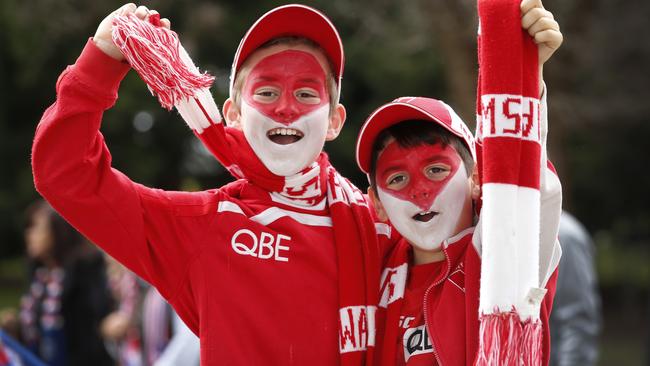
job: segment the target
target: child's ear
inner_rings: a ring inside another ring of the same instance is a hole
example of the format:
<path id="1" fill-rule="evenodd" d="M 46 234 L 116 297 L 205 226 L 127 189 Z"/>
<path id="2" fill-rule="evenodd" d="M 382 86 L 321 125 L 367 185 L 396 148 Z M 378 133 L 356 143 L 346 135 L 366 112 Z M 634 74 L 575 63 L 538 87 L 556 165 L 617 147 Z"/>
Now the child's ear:
<path id="1" fill-rule="evenodd" d="M 223 115 L 227 126 L 236 128 L 241 130 L 241 114 L 239 108 L 235 104 L 232 98 L 228 98 L 224 103 L 223 108 Z"/>
<path id="2" fill-rule="evenodd" d="M 341 104 L 337 104 L 334 110 L 330 115 L 329 120 L 329 124 L 326 136 L 326 141 L 330 141 L 335 139 L 339 134 L 345 122 L 346 118 L 346 111 L 345 107 Z"/>
<path id="3" fill-rule="evenodd" d="M 371 202 L 373 206 L 378 219 L 384 222 L 388 221 L 388 218 L 385 210 L 375 191 L 372 187 L 368 187 L 368 195 Z"/>
<path id="4" fill-rule="evenodd" d="M 480 182 L 477 165 L 474 165 L 471 178 L 472 183 L 471 184 L 471 194 L 472 200 L 477 200 L 480 198 L 481 190 Z"/>

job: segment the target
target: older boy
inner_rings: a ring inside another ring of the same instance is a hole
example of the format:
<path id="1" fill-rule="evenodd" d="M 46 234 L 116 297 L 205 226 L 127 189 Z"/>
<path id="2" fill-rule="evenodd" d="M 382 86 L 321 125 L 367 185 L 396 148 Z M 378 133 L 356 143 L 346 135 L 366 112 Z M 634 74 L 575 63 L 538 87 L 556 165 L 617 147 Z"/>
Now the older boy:
<path id="1" fill-rule="evenodd" d="M 438 100 L 419 97 L 402 97 L 381 107 L 368 118 L 358 138 L 357 158 L 360 168 L 367 173 L 370 181 L 369 194 L 379 217 L 390 222 L 404 238 L 391 253 L 382 276 L 379 318 L 385 322 L 378 325 L 378 362 L 383 365 L 474 365 L 478 344 L 478 305 L 481 258 L 481 222 L 475 215 L 474 203 L 480 198 L 479 176 L 474 159 L 474 141 L 467 127 L 449 106 Z M 555 272 L 559 259 L 559 249 L 556 239 L 561 203 L 560 182 L 546 161 L 542 161 L 541 182 L 541 207 L 540 288 L 546 287 L 549 291 L 541 305 L 541 318 L 544 328 L 544 364 L 548 363 L 549 352 L 548 321 L 555 285 Z M 539 42 L 540 67 L 559 46 L 562 38 L 550 13 L 541 8 L 541 2 L 525 0 L 522 4 L 522 25 L 537 39 L 541 31 L 546 35 L 552 30 L 550 39 Z M 544 149 L 547 129 L 545 95 L 542 95 L 541 145 Z"/>
<path id="2" fill-rule="evenodd" d="M 363 364 L 374 345 L 374 315 L 379 277 L 379 245 L 374 223 L 363 195 L 332 168 L 322 150 L 324 142 L 335 138 L 345 122 L 345 109 L 338 102 L 343 65 L 343 50 L 338 33 L 330 21 L 318 11 L 302 5 L 281 6 L 260 17 L 243 38 L 233 62 L 231 97 L 224 104 L 224 115 L 229 128 L 218 123 L 201 132 L 209 134 L 209 128 L 223 134 L 230 145 L 205 143 L 240 180 L 218 189 L 194 193 L 165 191 L 141 186 L 111 167 L 111 156 L 99 130 L 103 111 L 115 104 L 119 83 L 130 68 L 110 37 L 114 15 L 134 14 L 141 20 L 156 12 L 128 3 L 105 19 L 74 65 L 65 70 L 57 84 L 57 101 L 45 113 L 38 127 L 33 148 L 33 166 L 36 188 L 65 218 L 116 259 L 155 286 L 196 334 L 200 335 L 202 365 L 308 365 Z M 169 29 L 169 21 L 163 18 L 160 23 Z"/>

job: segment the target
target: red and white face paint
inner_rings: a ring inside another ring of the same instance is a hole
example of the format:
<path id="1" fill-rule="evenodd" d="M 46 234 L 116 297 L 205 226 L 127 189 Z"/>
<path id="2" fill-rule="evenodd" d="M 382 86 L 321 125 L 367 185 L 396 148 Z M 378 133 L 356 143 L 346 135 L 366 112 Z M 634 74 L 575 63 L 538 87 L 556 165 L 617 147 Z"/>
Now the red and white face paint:
<path id="1" fill-rule="evenodd" d="M 466 201 L 471 198 L 467 174 L 462 159 L 451 145 L 444 146 L 440 144 L 419 146 L 411 148 L 401 148 L 397 142 L 391 141 L 377 159 L 376 179 L 378 196 L 393 226 L 413 245 L 422 250 L 428 251 L 437 250 L 443 241 L 456 234 Z"/>
<path id="2" fill-rule="evenodd" d="M 297 173 L 312 163 L 322 151 L 329 125 L 329 95 L 327 88 L 325 71 L 315 56 L 308 52 L 290 49 L 276 53 L 261 59 L 251 70 L 246 80 L 242 93 L 241 119 L 242 129 L 247 140 L 258 157 L 271 172 L 280 176 L 289 176 Z"/>

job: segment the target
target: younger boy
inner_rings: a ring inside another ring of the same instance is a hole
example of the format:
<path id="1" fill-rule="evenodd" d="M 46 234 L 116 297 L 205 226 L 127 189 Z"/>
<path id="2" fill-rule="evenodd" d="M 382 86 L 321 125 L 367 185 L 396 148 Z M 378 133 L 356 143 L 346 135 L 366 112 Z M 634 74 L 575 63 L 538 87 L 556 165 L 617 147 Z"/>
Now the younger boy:
<path id="1" fill-rule="evenodd" d="M 402 97 L 381 107 L 368 118 L 359 135 L 357 149 L 357 160 L 360 167 L 368 175 L 370 183 L 369 194 L 379 218 L 390 221 L 403 238 L 391 253 L 382 275 L 378 318 L 385 323 L 378 325 L 378 359 L 381 365 L 469 365 L 474 363 L 478 345 L 478 316 L 481 257 L 481 220 L 475 216 L 475 203 L 480 197 L 479 177 L 474 158 L 474 141 L 468 128 L 449 106 L 438 100 L 419 97 Z M 549 350 L 548 318 L 555 286 L 555 272 L 559 259 L 559 248 L 555 239 L 561 206 L 561 190 L 559 181 L 547 161 L 542 161 L 541 183 L 540 289 L 546 287 L 548 291 L 541 306 L 541 319 L 544 327 L 543 364 L 548 364 Z M 548 18 L 551 14 L 536 7 L 527 8 L 522 3 L 522 17 L 535 8 L 544 26 L 536 26 L 531 35 L 557 27 Z M 560 44 L 561 39 L 540 44 L 540 66 Z M 545 148 L 546 122 L 546 103 L 543 94 L 541 112 L 541 146 Z M 551 47 L 551 52 L 542 57 L 541 47 Z M 530 30 L 530 25 L 524 20 L 524 28 Z"/>

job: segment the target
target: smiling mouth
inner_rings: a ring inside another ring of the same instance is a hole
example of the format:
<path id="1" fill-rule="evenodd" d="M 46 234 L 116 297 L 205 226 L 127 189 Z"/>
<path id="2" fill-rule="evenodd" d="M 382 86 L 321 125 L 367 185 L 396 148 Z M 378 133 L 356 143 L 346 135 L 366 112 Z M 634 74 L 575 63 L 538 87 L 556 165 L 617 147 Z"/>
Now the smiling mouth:
<path id="1" fill-rule="evenodd" d="M 412 218 L 417 221 L 424 222 L 428 222 L 433 219 L 437 214 L 438 216 L 438 212 L 430 211 L 426 212 L 422 212 L 415 215 Z"/>
<path id="2" fill-rule="evenodd" d="M 267 137 L 274 143 L 281 145 L 286 145 L 294 143 L 302 139 L 304 135 L 301 131 L 295 129 L 287 128 L 276 128 L 267 132 Z"/>

